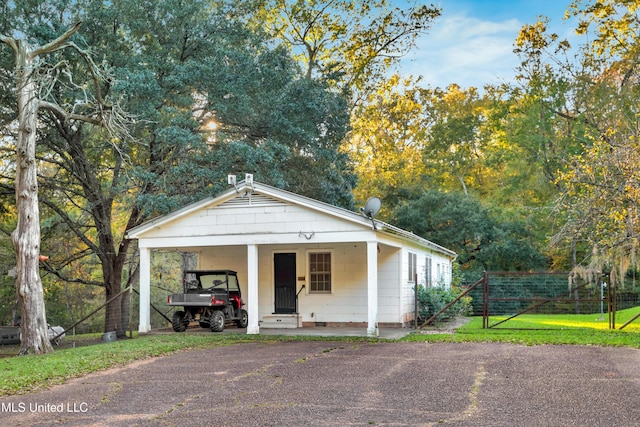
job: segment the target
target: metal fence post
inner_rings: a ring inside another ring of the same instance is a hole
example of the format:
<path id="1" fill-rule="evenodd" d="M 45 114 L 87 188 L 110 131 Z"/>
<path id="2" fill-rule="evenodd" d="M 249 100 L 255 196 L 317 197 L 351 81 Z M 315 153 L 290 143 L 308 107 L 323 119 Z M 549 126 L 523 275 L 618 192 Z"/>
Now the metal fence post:
<path id="1" fill-rule="evenodd" d="M 488 307 L 488 275 L 486 271 L 483 274 L 483 329 L 487 329 L 488 327 L 488 314 L 489 316 Z"/>

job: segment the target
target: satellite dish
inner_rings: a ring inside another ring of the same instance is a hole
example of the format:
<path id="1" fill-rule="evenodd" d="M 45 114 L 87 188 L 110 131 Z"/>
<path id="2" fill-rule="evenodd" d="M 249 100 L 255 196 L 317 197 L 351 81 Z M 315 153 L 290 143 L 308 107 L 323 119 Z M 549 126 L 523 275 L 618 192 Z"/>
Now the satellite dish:
<path id="1" fill-rule="evenodd" d="M 366 202 L 365 206 L 360 208 L 361 213 L 372 221 L 373 227 L 376 231 L 376 227 L 375 223 L 374 218 L 379 212 L 382 206 L 381 200 L 376 197 L 372 197 Z"/>
<path id="2" fill-rule="evenodd" d="M 373 197 L 368 200 L 363 208 L 361 208 L 361 212 L 366 216 L 371 219 L 378 214 L 382 206 L 380 199 L 376 197 Z"/>

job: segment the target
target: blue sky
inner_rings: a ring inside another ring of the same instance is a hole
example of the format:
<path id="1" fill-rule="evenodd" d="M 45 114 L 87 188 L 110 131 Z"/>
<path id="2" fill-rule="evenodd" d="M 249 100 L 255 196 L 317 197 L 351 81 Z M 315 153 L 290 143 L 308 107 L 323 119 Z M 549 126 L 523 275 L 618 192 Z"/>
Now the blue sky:
<path id="1" fill-rule="evenodd" d="M 512 80 L 518 63 L 518 57 L 513 53 L 514 43 L 521 26 L 534 23 L 541 14 L 548 17 L 553 31 L 564 37 L 568 37 L 571 33 L 572 26 L 563 20 L 564 13 L 571 0 L 427 0 L 423 3 L 438 5 L 442 10 L 442 14 L 434 23 L 430 31 L 418 41 L 418 48 L 402 60 L 400 74 L 423 75 L 423 84 L 433 87 L 439 86 L 443 88 L 452 83 L 456 83 L 463 87 L 475 86 L 481 89 L 484 84 L 496 84 Z M 397 4 L 402 6 L 403 1 L 397 0 Z"/>

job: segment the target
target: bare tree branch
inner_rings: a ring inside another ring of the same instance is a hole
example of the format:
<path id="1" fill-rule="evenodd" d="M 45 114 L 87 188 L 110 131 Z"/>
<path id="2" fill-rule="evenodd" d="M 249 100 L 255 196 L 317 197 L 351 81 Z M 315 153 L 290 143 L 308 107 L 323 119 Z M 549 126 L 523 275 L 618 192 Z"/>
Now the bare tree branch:
<path id="1" fill-rule="evenodd" d="M 100 119 L 85 115 L 71 113 L 67 111 L 59 105 L 44 100 L 40 100 L 39 105 L 40 108 L 48 110 L 52 112 L 60 121 L 65 122 L 72 120 L 76 120 L 81 121 L 99 126 L 104 126 L 105 124 L 104 120 L 101 117 Z"/>
<path id="2" fill-rule="evenodd" d="M 7 36 L 1 35 L 0 36 L 0 42 L 1 42 L 8 45 L 9 46 L 15 51 L 19 50 L 18 49 L 18 46 L 16 40 L 13 38 Z"/>
<path id="3" fill-rule="evenodd" d="M 77 32 L 83 22 L 79 21 L 72 27 L 60 36 L 54 40 L 35 49 L 29 53 L 29 60 L 32 60 L 41 55 L 45 53 L 50 53 L 60 49 L 64 48 L 67 41 L 73 34 Z"/>

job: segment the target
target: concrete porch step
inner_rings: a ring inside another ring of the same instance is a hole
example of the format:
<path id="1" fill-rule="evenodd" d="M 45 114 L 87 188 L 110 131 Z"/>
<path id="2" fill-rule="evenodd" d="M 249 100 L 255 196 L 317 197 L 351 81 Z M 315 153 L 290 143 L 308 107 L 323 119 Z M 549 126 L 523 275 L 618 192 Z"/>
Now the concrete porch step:
<path id="1" fill-rule="evenodd" d="M 273 314 L 264 316 L 262 321 L 260 327 L 264 328 L 281 329 L 291 329 L 300 327 L 299 323 L 298 314 Z"/>

